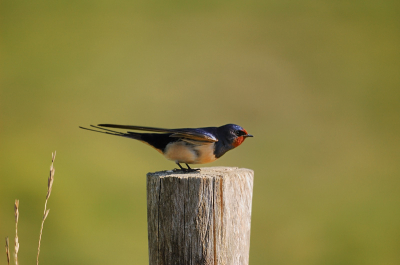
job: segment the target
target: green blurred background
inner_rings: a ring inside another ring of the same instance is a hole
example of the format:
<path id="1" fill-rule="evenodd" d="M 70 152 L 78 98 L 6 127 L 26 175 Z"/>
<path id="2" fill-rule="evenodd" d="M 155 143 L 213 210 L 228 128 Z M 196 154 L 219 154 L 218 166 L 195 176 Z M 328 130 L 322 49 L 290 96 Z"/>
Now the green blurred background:
<path id="1" fill-rule="evenodd" d="M 113 123 L 166 127 L 190 127 L 217 126 L 229 123 L 239 124 L 256 136 L 209 166 L 235 166 L 255 169 L 250 264 L 400 264 L 400 1 L 191 1 L 5 1 L 1 2 L 1 59 L 2 65 L 0 103 L 0 236 L 14 238 L 13 199 L 20 199 L 19 241 L 21 265 L 34 263 L 51 159 L 51 151 L 57 150 L 55 182 L 48 206 L 51 210 L 45 223 L 40 264 L 146 264 L 148 260 L 145 179 L 146 173 L 176 167 L 143 143 L 79 130 L 78 125 Z M 0 263 L 6 264 L 5 254 Z"/>

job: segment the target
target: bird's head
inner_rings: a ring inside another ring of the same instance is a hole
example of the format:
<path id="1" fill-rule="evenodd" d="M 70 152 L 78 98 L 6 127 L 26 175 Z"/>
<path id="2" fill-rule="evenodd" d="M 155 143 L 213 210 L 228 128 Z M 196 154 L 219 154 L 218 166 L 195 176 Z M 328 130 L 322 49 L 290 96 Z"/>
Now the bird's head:
<path id="1" fill-rule="evenodd" d="M 233 124 L 228 124 L 218 128 L 218 131 L 225 143 L 231 145 L 232 148 L 238 147 L 247 137 L 253 137 L 253 135 L 248 134 L 246 130 L 240 126 Z"/>

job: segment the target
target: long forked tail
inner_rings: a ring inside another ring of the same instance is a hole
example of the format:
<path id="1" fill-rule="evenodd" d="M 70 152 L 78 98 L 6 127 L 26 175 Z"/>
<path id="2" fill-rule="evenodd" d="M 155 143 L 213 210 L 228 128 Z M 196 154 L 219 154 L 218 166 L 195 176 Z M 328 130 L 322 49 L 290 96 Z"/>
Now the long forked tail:
<path id="1" fill-rule="evenodd" d="M 98 130 L 83 127 L 79 126 L 79 128 L 86 130 L 112 135 L 117 136 L 125 137 L 134 139 L 141 140 L 141 134 L 139 133 L 132 133 L 134 132 L 124 133 L 120 132 L 103 128 L 97 126 L 91 125 L 90 126 L 92 127 L 97 129 Z"/>

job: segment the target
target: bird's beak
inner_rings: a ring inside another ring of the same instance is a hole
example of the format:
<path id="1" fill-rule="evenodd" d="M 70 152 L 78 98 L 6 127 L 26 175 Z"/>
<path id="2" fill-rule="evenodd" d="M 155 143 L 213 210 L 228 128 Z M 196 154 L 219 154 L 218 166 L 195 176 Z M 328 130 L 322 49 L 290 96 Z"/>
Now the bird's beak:
<path id="1" fill-rule="evenodd" d="M 253 135 L 249 134 L 245 135 L 243 136 L 245 137 L 253 137 Z"/>

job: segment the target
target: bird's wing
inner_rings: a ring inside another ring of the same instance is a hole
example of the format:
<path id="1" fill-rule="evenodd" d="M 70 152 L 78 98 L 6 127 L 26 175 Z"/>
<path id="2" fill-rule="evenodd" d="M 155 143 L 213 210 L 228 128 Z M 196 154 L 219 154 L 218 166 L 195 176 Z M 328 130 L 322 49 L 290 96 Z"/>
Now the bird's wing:
<path id="1" fill-rule="evenodd" d="M 185 129 L 168 129 L 152 127 L 137 126 L 129 125 L 104 124 L 99 124 L 98 126 L 111 128 L 115 128 L 132 130 L 136 130 L 154 132 L 167 133 L 171 133 L 170 137 L 185 138 L 198 141 L 211 142 L 217 142 L 218 140 L 214 135 L 202 129 L 193 129 L 189 128 Z"/>

